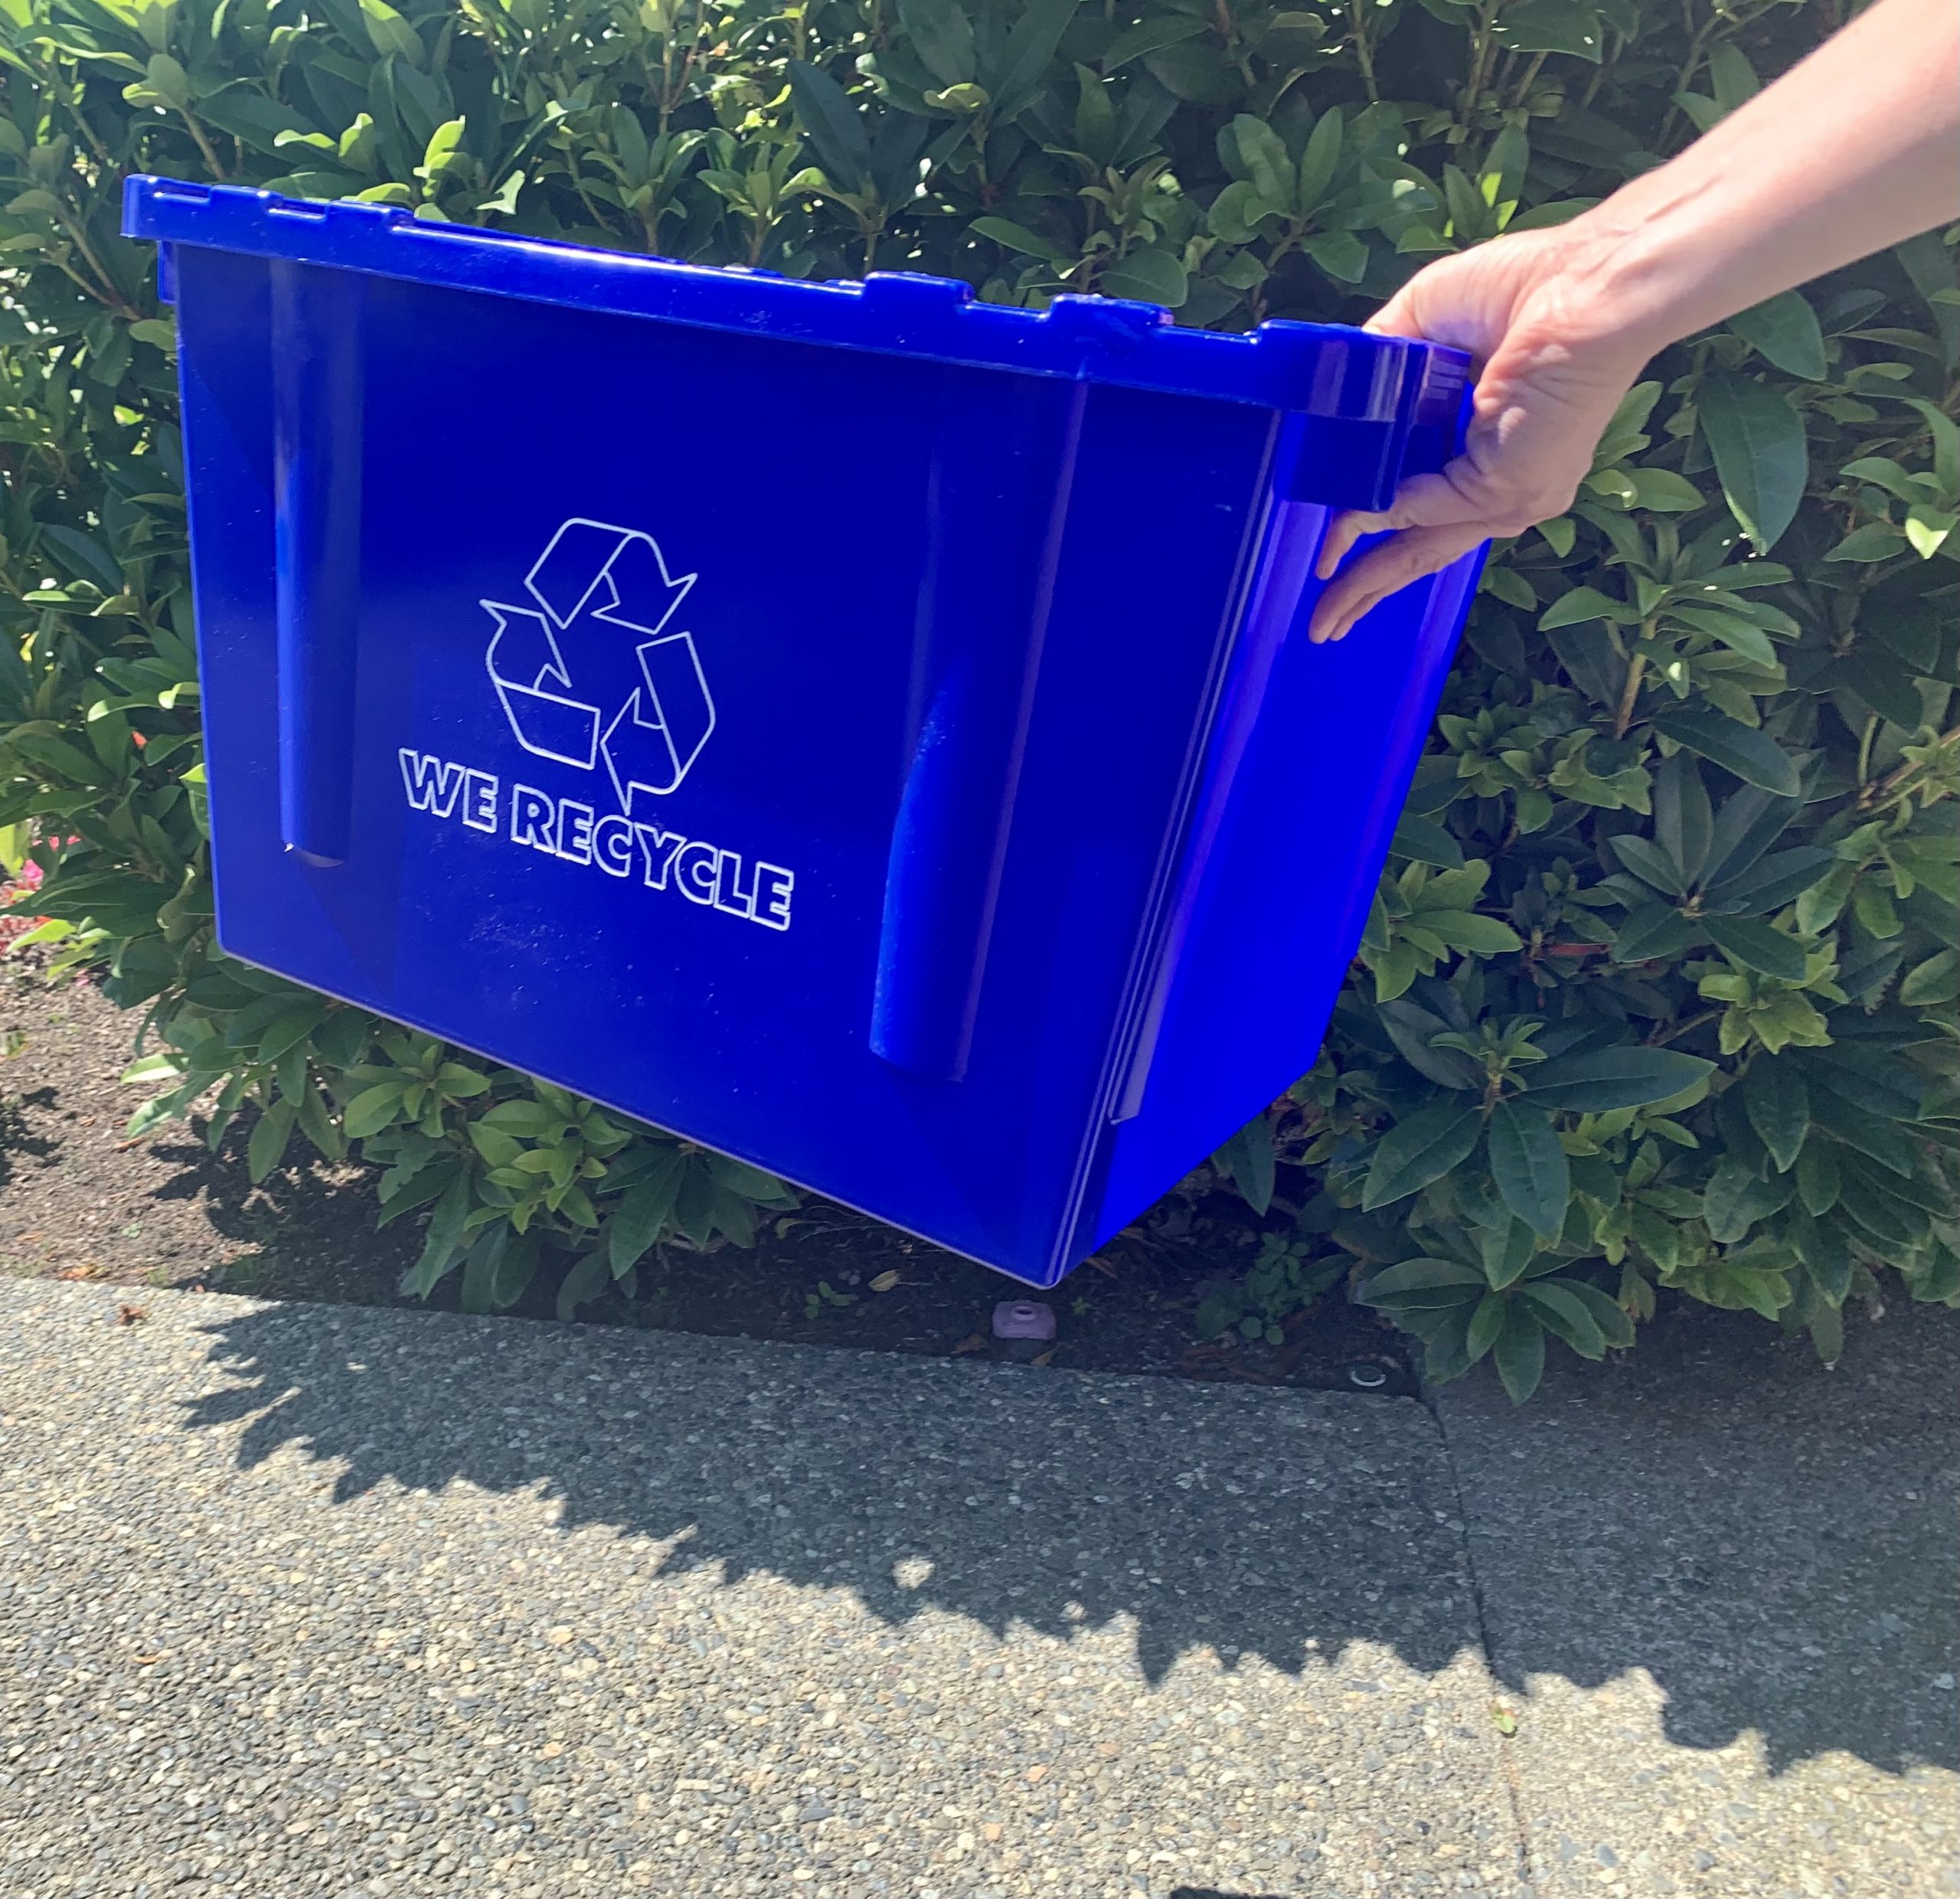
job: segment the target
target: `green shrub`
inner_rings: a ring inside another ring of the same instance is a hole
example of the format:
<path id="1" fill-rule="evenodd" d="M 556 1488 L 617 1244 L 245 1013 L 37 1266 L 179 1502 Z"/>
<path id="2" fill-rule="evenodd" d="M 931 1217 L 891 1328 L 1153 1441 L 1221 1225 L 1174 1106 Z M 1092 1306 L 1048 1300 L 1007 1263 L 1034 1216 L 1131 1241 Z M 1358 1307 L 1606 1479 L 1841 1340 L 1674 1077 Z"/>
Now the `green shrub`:
<path id="1" fill-rule="evenodd" d="M 428 1214 L 419 1289 L 460 1267 L 466 1305 L 508 1305 L 547 1264 L 569 1310 L 625 1276 L 659 1240 L 743 1242 L 786 1194 L 775 1182 L 217 956 L 211 942 L 169 322 L 155 302 L 152 257 L 116 235 L 120 179 L 139 169 L 413 206 L 417 214 L 821 277 L 895 267 L 963 276 L 988 299 L 1038 305 L 1063 289 L 1156 300 L 1191 322 L 1233 328 L 1271 316 L 1358 320 L 1426 256 L 1572 214 L 1720 116 L 1838 21 L 1838 6 L 1630 1 L 825 0 L 784 10 L 737 0 L 0 0 L 0 441 L 9 477 L 0 534 L 0 825 L 46 873 L 33 902 L 65 963 L 96 963 L 162 1048 L 132 1072 L 167 1084 L 139 1124 L 217 1090 L 214 1135 L 250 1102 L 253 1172 L 276 1167 L 294 1137 L 383 1163 L 382 1217 Z M 1354 1293 L 1423 1338 L 1439 1378 L 1489 1355 L 1515 1396 L 1535 1384 L 1547 1333 L 1588 1357 L 1628 1342 L 1661 1287 L 1804 1328 L 1834 1357 L 1844 1303 L 1895 1275 L 1915 1298 L 1960 1302 L 1955 1228 L 1956 907 L 1954 589 L 1960 437 L 1947 413 L 1960 347 L 1950 250 L 1930 235 L 1668 351 L 1623 406 L 1573 512 L 1498 551 L 1328 1048 L 1312 1074 L 1217 1159 L 1264 1214 L 1283 1164 L 1312 1168 L 1312 1193 L 1223 1325 L 1272 1327 L 1346 1258 Z"/>

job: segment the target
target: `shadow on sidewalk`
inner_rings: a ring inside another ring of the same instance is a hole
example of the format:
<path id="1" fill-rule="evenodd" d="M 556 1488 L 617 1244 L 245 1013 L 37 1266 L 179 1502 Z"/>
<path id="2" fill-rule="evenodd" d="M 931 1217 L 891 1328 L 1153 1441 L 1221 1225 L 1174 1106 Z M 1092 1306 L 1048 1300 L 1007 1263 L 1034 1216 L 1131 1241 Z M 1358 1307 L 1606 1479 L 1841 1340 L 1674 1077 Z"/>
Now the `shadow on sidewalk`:
<path id="1" fill-rule="evenodd" d="M 1684 1304 L 1662 1312 L 1623 1366 L 1596 1368 L 1559 1352 L 1537 1397 L 1519 1410 L 1474 1378 L 1439 1394 L 1439 1410 L 1463 1492 L 1488 1641 L 1500 1679 L 1521 1691 L 1535 1675 L 1593 1686 L 1625 1669 L 1644 1669 L 1668 1696 L 1665 1731 L 1678 1745 L 1712 1749 L 1755 1729 L 1775 1770 L 1834 1748 L 1894 1772 L 1918 1763 L 1960 1768 L 1960 1593 L 1954 1588 L 1960 1499 L 1960 1312 L 1900 1302 L 1876 1323 L 1853 1308 L 1844 1361 L 1826 1371 L 1802 1338 L 1788 1342 L 1755 1316 Z"/>
<path id="2" fill-rule="evenodd" d="M 1466 1504 L 1495 1668 L 1510 1685 L 1550 1672 L 1586 1686 L 1645 1669 L 1667 1695 L 1669 1738 L 1707 1748 L 1758 1730 L 1774 1767 L 1839 1748 L 1892 1772 L 1920 1761 L 1956 1766 L 1952 1664 L 1951 1397 L 1960 1314 L 1919 1311 L 1860 1332 L 1844 1367 L 1828 1376 L 1760 1325 L 1743 1348 L 1772 1357 L 1723 1378 L 1659 1334 L 1649 1359 L 1566 1379 L 1520 1415 L 1481 1399 L 1446 1407 L 1454 1470 L 1429 1414 L 1410 1402 L 1340 1399 L 586 1328 L 286 1305 L 214 1326 L 211 1355 L 238 1382 L 188 1407 L 191 1427 L 243 1424 L 242 1467 L 291 1445 L 341 1465 L 341 1499 L 385 1482 L 431 1492 L 456 1482 L 557 1499 L 564 1529 L 596 1523 L 668 1544 L 667 1570 L 719 1565 L 730 1580 L 763 1570 L 802 1585 L 848 1589 L 895 1625 L 930 1608 L 1059 1636 L 1122 1616 L 1134 1619 L 1140 1664 L 1152 1681 L 1200 1644 L 1291 1670 L 1374 1642 L 1424 1672 L 1442 1669 L 1478 1634 L 1456 1514 Z"/>

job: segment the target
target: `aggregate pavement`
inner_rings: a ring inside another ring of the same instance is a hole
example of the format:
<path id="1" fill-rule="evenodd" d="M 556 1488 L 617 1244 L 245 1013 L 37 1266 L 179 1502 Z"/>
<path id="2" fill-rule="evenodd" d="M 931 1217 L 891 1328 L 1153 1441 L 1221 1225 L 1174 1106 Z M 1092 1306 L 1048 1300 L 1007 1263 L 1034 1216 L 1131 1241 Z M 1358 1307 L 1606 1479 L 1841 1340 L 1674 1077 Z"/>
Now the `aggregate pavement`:
<path id="1" fill-rule="evenodd" d="M 1788 1372 L 1768 1400 L 1720 1388 L 1687 1345 L 1510 1412 L 1466 1389 L 1439 1405 L 613 1329 L 0 1280 L 0 1899 L 582 1899 L 603 1894 L 863 1899 L 1334 1899 L 1669 1894 L 1917 1899 L 1960 1891 L 1960 1781 L 1954 1714 L 1951 1387 L 1960 1315 L 1905 1319 L 1917 1399 L 1874 1402 L 1889 1358 Z M 1786 1521 L 1764 1519 L 1781 1492 L 1805 1499 Z"/>

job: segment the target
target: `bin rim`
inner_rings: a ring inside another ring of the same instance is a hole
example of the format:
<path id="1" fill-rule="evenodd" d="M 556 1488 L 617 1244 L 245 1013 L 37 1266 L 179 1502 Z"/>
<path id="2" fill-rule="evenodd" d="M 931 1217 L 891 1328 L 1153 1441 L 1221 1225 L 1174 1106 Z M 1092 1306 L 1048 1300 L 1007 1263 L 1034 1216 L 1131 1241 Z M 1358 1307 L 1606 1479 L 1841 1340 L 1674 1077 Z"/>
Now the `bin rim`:
<path id="1" fill-rule="evenodd" d="M 1285 413 L 1340 420 L 1451 427 L 1461 408 L 1469 359 L 1453 349 L 1342 326 L 1273 319 L 1243 334 L 1181 328 L 1158 306 L 1090 296 L 1061 295 L 1044 312 L 982 302 L 962 280 L 878 271 L 861 282 L 812 282 L 741 266 L 712 266 L 419 217 L 400 206 L 290 198 L 270 191 L 137 175 L 125 180 L 123 234 L 131 238 L 205 248 L 596 312 L 638 316 L 788 342 L 867 351 L 958 367 L 1006 371 L 1256 405 Z"/>

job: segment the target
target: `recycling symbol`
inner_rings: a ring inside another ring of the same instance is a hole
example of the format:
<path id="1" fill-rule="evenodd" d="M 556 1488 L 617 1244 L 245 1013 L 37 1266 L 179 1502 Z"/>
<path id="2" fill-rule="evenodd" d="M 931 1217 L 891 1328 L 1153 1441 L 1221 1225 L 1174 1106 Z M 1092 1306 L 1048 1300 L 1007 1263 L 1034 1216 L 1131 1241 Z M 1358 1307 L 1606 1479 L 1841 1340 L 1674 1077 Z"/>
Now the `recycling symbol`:
<path id="1" fill-rule="evenodd" d="M 658 546 L 643 531 L 575 518 L 561 525 L 525 579 L 533 606 L 481 601 L 496 624 L 485 655 L 488 670 L 515 737 L 527 751 L 570 766 L 609 773 L 621 812 L 630 813 L 635 790 L 662 796 L 677 789 L 712 732 L 716 714 L 690 633 L 663 632 L 697 577 L 671 577 Z"/>

